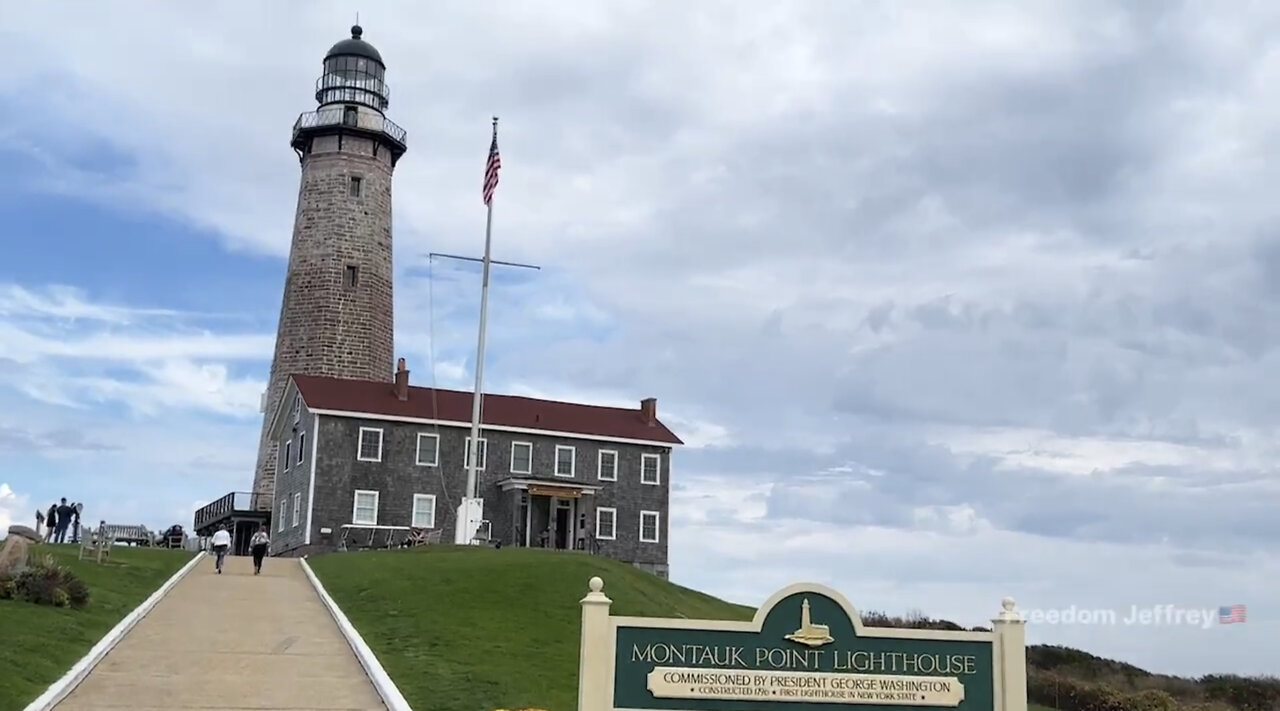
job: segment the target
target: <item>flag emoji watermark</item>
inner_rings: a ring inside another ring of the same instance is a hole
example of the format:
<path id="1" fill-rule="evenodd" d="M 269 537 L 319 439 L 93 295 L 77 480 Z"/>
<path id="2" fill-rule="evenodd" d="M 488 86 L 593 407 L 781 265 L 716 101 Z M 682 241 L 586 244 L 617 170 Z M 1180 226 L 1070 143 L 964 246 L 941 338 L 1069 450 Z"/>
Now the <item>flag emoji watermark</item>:
<path id="1" fill-rule="evenodd" d="M 1246 606 L 1242 604 L 1235 604 L 1233 605 L 1221 606 L 1218 610 L 1218 624 L 1246 623 Z"/>

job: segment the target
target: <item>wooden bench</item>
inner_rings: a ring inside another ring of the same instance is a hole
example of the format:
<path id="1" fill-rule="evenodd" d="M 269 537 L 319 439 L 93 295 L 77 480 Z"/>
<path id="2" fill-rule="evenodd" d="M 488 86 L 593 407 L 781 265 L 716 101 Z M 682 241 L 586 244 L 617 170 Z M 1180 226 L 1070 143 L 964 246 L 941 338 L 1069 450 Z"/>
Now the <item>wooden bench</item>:
<path id="1" fill-rule="evenodd" d="M 111 548 L 116 541 L 110 534 L 104 521 L 100 522 L 98 529 L 82 528 L 81 533 L 79 553 L 78 557 L 81 561 L 87 556 L 99 563 L 105 562 L 109 557 Z"/>
<path id="2" fill-rule="evenodd" d="M 118 543 L 126 543 L 132 545 L 150 547 L 154 541 L 154 537 L 145 526 L 128 524 L 109 524 L 102 522 L 99 528 L 99 532 Z"/>
<path id="3" fill-rule="evenodd" d="M 436 545 L 440 544 L 442 536 L 442 530 L 431 530 L 423 528 L 414 528 L 401 544 L 401 547 L 414 547 L 422 545 Z"/>
<path id="4" fill-rule="evenodd" d="M 338 546 L 338 551 L 382 549 L 394 548 L 397 534 L 409 534 L 411 530 L 409 526 L 393 526 L 350 524 L 345 524 L 341 526 L 342 531 Z"/>

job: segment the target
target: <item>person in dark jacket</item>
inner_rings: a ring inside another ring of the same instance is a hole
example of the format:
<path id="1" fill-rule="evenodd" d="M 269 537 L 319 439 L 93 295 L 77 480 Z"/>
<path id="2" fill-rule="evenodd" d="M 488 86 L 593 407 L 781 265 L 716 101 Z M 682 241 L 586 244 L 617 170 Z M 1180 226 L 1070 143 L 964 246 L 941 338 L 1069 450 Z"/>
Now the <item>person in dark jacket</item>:
<path id="1" fill-rule="evenodd" d="M 58 507 L 56 503 L 49 507 L 46 517 L 46 534 L 45 538 L 46 542 L 53 542 L 56 531 Z"/>
<path id="2" fill-rule="evenodd" d="M 55 542 L 60 544 L 66 542 L 66 535 L 72 521 L 74 510 L 69 504 L 64 496 L 57 508 L 57 525 L 55 533 Z"/>

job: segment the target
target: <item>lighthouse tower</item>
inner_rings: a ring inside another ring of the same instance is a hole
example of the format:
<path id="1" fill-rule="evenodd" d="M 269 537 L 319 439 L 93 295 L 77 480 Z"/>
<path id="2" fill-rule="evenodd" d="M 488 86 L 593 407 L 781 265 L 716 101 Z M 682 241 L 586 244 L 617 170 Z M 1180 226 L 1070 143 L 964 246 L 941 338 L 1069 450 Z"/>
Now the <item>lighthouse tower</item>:
<path id="1" fill-rule="evenodd" d="M 290 375 L 312 375 L 392 382 L 393 370 L 392 174 L 397 161 L 406 152 L 405 131 L 384 116 L 390 102 L 382 57 L 375 47 L 363 40 L 361 26 L 351 27 L 351 37 L 334 44 L 325 55 L 322 74 L 316 83 L 317 110 L 301 114 L 293 126 L 292 145 L 301 162 L 301 180 L 272 367 L 262 405 L 264 419 L 253 485 L 258 510 L 272 507 L 277 454 L 267 429 Z"/>

